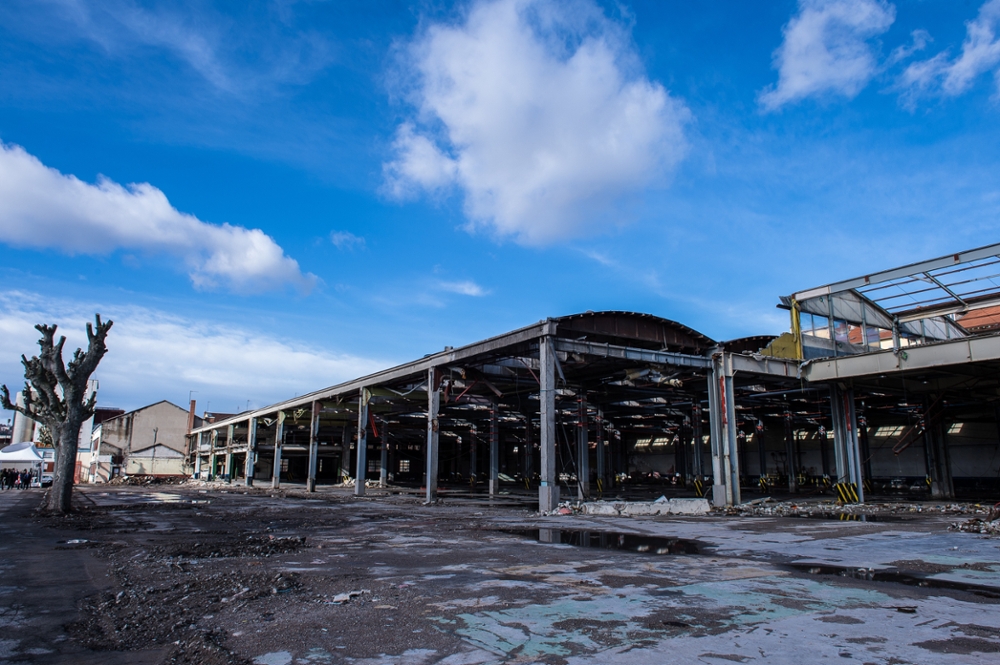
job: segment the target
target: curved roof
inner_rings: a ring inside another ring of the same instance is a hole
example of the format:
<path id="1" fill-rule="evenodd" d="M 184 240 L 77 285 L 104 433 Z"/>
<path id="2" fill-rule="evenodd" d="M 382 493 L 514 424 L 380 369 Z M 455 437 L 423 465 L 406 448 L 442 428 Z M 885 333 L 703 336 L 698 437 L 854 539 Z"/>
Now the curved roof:
<path id="1" fill-rule="evenodd" d="M 575 333 L 582 333 L 589 341 L 610 342 L 617 340 L 628 340 L 629 345 L 653 349 L 699 354 L 715 346 L 715 341 L 699 332 L 675 321 L 648 314 L 623 311 L 605 311 L 597 312 L 589 311 L 584 313 L 565 316 L 552 319 L 558 326 L 559 335 L 568 337 Z"/>
<path id="2" fill-rule="evenodd" d="M 752 336 L 744 337 L 722 342 L 721 344 L 725 350 L 734 353 L 756 353 L 778 338 L 774 335 L 758 335 Z"/>

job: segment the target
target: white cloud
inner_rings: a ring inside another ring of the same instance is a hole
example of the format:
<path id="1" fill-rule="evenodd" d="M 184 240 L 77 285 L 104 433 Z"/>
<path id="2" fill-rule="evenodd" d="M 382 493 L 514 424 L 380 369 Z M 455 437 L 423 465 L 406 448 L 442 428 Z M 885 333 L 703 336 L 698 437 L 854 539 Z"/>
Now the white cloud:
<path id="1" fill-rule="evenodd" d="M 784 105 L 812 96 L 839 95 L 850 99 L 857 95 L 877 72 L 877 60 L 869 40 L 887 31 L 895 20 L 895 7 L 882 0 L 799 0 L 799 13 L 784 27 L 784 42 L 774 53 L 774 64 L 779 73 L 778 83 L 760 94 L 759 101 L 765 110 L 772 111 Z"/>
<path id="2" fill-rule="evenodd" d="M 904 102 L 911 105 L 918 95 L 934 92 L 947 96 L 957 96 L 967 91 L 975 79 L 984 73 L 994 71 L 1000 87 L 1000 35 L 1000 0 L 990 0 L 981 6 L 977 18 L 966 23 L 966 37 L 963 43 L 961 55 L 952 61 L 944 51 L 929 59 L 913 63 L 900 76 L 898 87 L 904 90 Z"/>
<path id="3" fill-rule="evenodd" d="M 487 296 L 489 292 L 473 281 L 468 280 L 464 281 L 442 281 L 437 283 L 440 290 L 461 295 L 476 297 Z"/>
<path id="4" fill-rule="evenodd" d="M 290 25 L 294 20 L 294 12 L 282 7 L 283 21 L 274 21 L 269 11 L 264 21 L 253 21 L 253 5 L 249 9 L 250 19 L 238 22 L 199 4 L 183 7 L 144 7 L 132 0 L 49 0 L 59 10 L 56 15 L 77 31 L 79 35 L 100 45 L 107 54 L 123 57 L 136 57 L 136 51 L 149 48 L 162 50 L 185 64 L 217 90 L 226 93 L 241 94 L 284 83 L 304 83 L 331 61 L 331 46 L 316 33 L 295 31 Z"/>
<path id="5" fill-rule="evenodd" d="M 65 355 L 68 361 L 72 349 L 86 346 L 85 327 L 96 311 L 115 322 L 108 339 L 109 351 L 98 368 L 100 403 L 130 409 L 165 398 L 185 407 L 189 390 L 195 390 L 202 410 L 209 400 L 213 409 L 229 413 L 249 399 L 255 408 L 384 369 L 388 363 L 346 354 L 337 354 L 237 327 L 192 320 L 151 309 L 118 305 L 104 306 L 71 302 L 24 292 L 0 293 L 0 332 L 6 352 L 0 358 L 0 380 L 14 392 L 23 386 L 23 371 L 18 354 L 36 355 L 38 334 L 33 326 L 38 323 L 56 323 L 67 340 Z"/>
<path id="6" fill-rule="evenodd" d="M 303 275 L 296 261 L 285 255 L 281 247 L 261 230 L 226 224 L 209 224 L 175 209 L 162 191 L 147 183 L 123 186 L 104 178 L 92 185 L 46 166 L 19 146 L 0 144 L 0 241 L 14 246 L 55 249 L 68 254 L 105 254 L 121 249 L 177 256 L 186 262 L 192 282 L 201 287 L 225 286 L 238 292 L 251 292 L 294 286 L 307 290 L 316 281 L 312 274 Z"/>
<path id="7" fill-rule="evenodd" d="M 345 250 L 364 249 L 366 245 L 365 237 L 357 236 L 349 232 L 343 231 L 335 231 L 330 234 L 331 243 L 338 249 L 343 251 Z"/>
<path id="8" fill-rule="evenodd" d="M 540 0 L 479 0 L 457 24 L 432 24 L 404 51 L 404 78 L 413 84 L 412 99 L 418 113 L 398 127 L 394 145 L 395 158 L 384 167 L 388 191 L 399 198 L 456 187 L 462 192 L 470 228 L 485 226 L 528 245 L 549 243 L 623 221 L 612 209 L 616 201 L 664 178 L 687 152 L 683 129 L 690 115 L 685 105 L 644 75 L 624 28 L 607 18 L 592 0 L 553 3 Z"/>

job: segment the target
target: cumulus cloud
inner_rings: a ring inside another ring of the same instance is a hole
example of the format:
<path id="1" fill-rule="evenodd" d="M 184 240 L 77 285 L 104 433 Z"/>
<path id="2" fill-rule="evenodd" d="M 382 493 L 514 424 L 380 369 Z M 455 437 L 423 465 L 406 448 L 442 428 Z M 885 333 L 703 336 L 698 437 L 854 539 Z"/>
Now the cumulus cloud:
<path id="1" fill-rule="evenodd" d="M 189 390 L 195 390 L 203 410 L 208 400 L 215 410 L 229 412 L 249 401 L 257 407 L 375 372 L 391 363 L 313 348 L 306 344 L 236 327 L 189 319 L 153 309 L 132 306 L 88 304 L 44 297 L 30 292 L 0 292 L 0 331 L 7 353 L 0 357 L 0 382 L 17 391 L 23 384 L 23 371 L 18 354 L 36 355 L 38 334 L 34 327 L 35 323 L 58 323 L 60 334 L 67 335 L 67 349 L 86 347 L 85 326 L 97 311 L 115 322 L 108 339 L 109 352 L 97 370 L 101 403 L 131 409 L 166 398 L 185 407 Z"/>
<path id="2" fill-rule="evenodd" d="M 105 254 L 121 249 L 175 256 L 184 260 L 195 285 L 201 287 L 223 286 L 238 292 L 255 292 L 293 285 L 301 289 L 309 289 L 317 279 L 311 274 L 303 275 L 296 261 L 286 255 L 280 246 L 261 230 L 226 224 L 210 224 L 175 209 L 162 191 L 147 183 L 122 185 L 105 178 L 90 184 L 46 166 L 19 146 L 0 143 L 0 241 L 18 247 L 54 249 L 69 254 Z"/>
<path id="3" fill-rule="evenodd" d="M 787 104 L 812 96 L 837 95 L 851 99 L 857 95 L 877 72 L 878 65 L 874 49 L 869 41 L 887 31 L 895 20 L 895 7 L 882 0 L 799 0 L 799 12 L 783 29 L 784 41 L 774 54 L 774 65 L 779 73 L 778 83 L 759 95 L 759 103 L 766 111 L 773 111 Z"/>
<path id="4" fill-rule="evenodd" d="M 929 59 L 913 63 L 907 67 L 900 77 L 898 85 L 904 92 L 904 102 L 911 104 L 918 95 L 933 93 L 949 96 L 957 96 L 967 91 L 977 77 L 993 70 L 998 82 L 998 93 L 1000 93 L 1000 40 L 1000 0 L 990 0 L 981 6 L 976 19 L 966 23 L 966 34 L 961 53 L 957 58 L 951 59 L 947 52 L 942 52 Z"/>
<path id="5" fill-rule="evenodd" d="M 400 199 L 424 193 L 460 191 L 470 228 L 485 227 L 526 244 L 544 244 L 582 234 L 621 220 L 612 212 L 616 201 L 664 178 L 685 155 L 684 127 L 690 116 L 686 106 L 644 75 L 626 31 L 605 15 L 592 0 L 549 2 L 542 0 L 480 0 L 455 24 L 431 24 L 404 51 L 403 79 L 410 83 L 415 114 L 396 129 L 393 159 L 384 166 L 387 190 Z"/>

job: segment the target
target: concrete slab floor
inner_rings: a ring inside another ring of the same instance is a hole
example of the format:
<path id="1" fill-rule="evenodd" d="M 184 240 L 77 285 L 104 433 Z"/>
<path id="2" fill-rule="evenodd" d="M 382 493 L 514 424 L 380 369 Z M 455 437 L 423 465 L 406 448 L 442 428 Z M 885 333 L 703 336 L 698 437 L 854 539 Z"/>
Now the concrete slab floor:
<path id="1" fill-rule="evenodd" d="M 32 511 L 42 497 L 37 491 L 0 492 L 0 663 L 250 663 L 276 665 L 315 663 L 389 664 L 571 663 L 575 664 L 746 663 L 994 663 L 1000 660 L 1000 538 L 950 531 L 954 517 L 927 515 L 896 522 L 845 522 L 776 517 L 539 517 L 528 511 L 455 501 L 426 507 L 406 496 L 359 500 L 333 493 L 296 497 L 261 489 L 209 490 L 183 485 L 154 487 L 83 486 L 78 493 L 81 512 L 66 518 L 36 517 Z"/>

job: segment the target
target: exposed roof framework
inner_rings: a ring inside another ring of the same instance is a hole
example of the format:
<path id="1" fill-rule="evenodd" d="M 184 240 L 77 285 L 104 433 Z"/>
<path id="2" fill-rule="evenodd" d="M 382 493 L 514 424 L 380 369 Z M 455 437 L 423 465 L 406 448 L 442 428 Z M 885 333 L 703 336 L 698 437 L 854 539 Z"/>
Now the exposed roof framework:
<path id="1" fill-rule="evenodd" d="M 973 311 L 1000 305 L 1000 243 L 801 291 L 781 300 L 793 313 L 793 328 L 801 333 L 801 357 L 805 359 L 862 353 L 870 351 L 968 337 L 969 331 L 961 325 L 961 317 Z"/>

